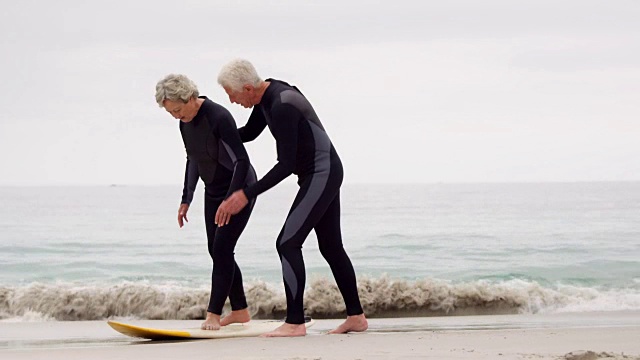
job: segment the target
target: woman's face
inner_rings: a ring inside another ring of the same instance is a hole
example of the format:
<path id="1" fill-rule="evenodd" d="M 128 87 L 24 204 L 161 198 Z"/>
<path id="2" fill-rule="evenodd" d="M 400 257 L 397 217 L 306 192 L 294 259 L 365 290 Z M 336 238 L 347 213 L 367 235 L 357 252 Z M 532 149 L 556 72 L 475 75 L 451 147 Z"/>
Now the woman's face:
<path id="1" fill-rule="evenodd" d="M 197 104 L 195 98 L 190 98 L 187 103 L 180 101 L 164 100 L 163 105 L 166 111 L 170 113 L 174 118 L 178 119 L 183 122 L 187 123 L 193 120 L 193 118 L 197 115 L 198 109 Z"/>

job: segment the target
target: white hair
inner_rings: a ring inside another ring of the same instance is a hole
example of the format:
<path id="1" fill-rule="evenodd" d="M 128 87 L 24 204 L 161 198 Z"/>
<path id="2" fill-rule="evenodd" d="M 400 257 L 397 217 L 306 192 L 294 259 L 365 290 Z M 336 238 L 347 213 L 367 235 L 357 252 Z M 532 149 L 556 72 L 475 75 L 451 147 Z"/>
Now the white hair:
<path id="1" fill-rule="evenodd" d="M 249 61 L 242 59 L 234 59 L 222 67 L 218 76 L 218 82 L 221 86 L 229 88 L 234 91 L 240 91 L 244 85 L 251 85 L 255 87 L 259 86 L 262 81 L 253 65 Z"/>
<path id="2" fill-rule="evenodd" d="M 199 92 L 195 83 L 186 76 L 181 74 L 169 74 L 157 83 L 156 88 L 156 100 L 160 107 L 164 107 L 163 102 L 166 100 L 187 103 L 190 98 L 197 97 L 199 96 Z"/>

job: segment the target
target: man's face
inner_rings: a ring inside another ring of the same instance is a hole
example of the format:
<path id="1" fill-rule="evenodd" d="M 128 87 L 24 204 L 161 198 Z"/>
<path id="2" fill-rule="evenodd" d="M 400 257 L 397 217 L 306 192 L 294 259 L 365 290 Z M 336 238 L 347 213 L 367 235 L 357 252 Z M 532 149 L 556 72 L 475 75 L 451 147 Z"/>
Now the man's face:
<path id="1" fill-rule="evenodd" d="M 166 111 L 170 113 L 174 118 L 178 119 L 183 122 L 187 123 L 193 120 L 197 113 L 196 102 L 194 98 L 190 98 L 188 102 L 184 103 L 180 101 L 164 100 L 163 105 Z"/>
<path id="2" fill-rule="evenodd" d="M 253 87 L 249 85 L 245 85 L 240 91 L 235 91 L 230 88 L 225 86 L 224 89 L 229 97 L 230 102 L 238 104 L 246 108 L 250 108 L 254 106 L 253 100 L 255 91 Z"/>

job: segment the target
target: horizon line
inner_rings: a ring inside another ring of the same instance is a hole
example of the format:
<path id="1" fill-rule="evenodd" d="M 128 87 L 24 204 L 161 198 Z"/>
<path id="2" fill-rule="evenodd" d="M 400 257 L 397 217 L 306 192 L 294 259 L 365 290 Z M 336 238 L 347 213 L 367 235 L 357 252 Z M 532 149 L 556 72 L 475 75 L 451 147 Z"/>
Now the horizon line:
<path id="1" fill-rule="evenodd" d="M 500 184 L 561 184 L 584 183 L 629 183 L 640 182 L 640 178 L 635 180 L 511 180 L 489 181 L 426 181 L 422 182 L 416 181 L 388 182 L 345 182 L 341 186 L 362 185 L 470 185 L 474 184 L 478 185 L 487 184 L 485 185 Z M 178 187 L 182 187 L 184 184 L 174 183 L 158 183 L 154 184 L 132 183 L 65 183 L 13 184 L 0 184 L 0 187 L 163 187 L 167 186 Z"/>

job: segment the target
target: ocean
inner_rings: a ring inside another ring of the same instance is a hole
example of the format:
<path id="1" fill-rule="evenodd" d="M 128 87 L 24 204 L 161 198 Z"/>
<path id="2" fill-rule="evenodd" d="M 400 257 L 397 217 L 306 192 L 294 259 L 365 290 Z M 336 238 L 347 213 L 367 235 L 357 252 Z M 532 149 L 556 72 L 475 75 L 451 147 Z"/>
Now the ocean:
<path id="1" fill-rule="evenodd" d="M 345 184 L 342 189 L 342 227 L 345 246 L 356 270 L 361 298 L 367 317 L 390 317 L 578 312 L 640 310 L 640 182 L 568 183 L 416 184 Z M 203 219 L 202 186 L 198 190 L 189 213 L 189 223 L 180 230 L 176 218 L 182 188 L 177 186 L 109 186 L 0 187 L 0 322 L 130 319 L 199 319 L 205 316 L 210 287 L 211 263 L 207 250 Z M 254 319 L 283 318 L 285 301 L 275 241 L 296 191 L 295 183 L 289 181 L 260 196 L 248 225 L 236 248 L 236 259 L 242 269 L 247 296 Z M 320 255 L 313 233 L 306 241 L 304 251 L 307 272 L 306 313 L 317 318 L 343 318 L 344 306 L 328 267 Z"/>

